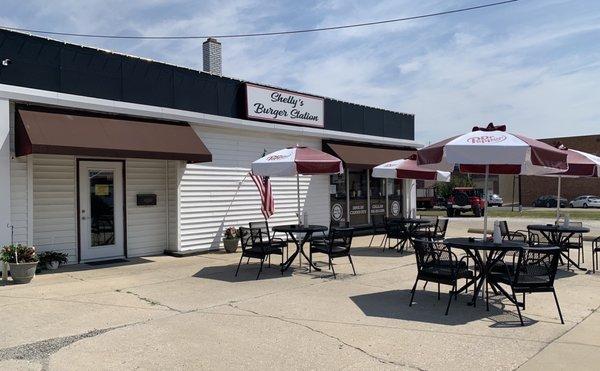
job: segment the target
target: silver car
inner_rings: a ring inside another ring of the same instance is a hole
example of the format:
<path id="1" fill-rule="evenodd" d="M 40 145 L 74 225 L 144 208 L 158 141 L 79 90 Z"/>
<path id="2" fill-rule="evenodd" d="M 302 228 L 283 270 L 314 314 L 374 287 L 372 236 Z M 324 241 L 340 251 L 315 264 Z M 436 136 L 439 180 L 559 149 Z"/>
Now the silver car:
<path id="1" fill-rule="evenodd" d="M 502 206 L 503 204 L 503 199 L 497 194 L 489 194 L 488 197 L 488 206 Z"/>
<path id="2" fill-rule="evenodd" d="M 570 201 L 569 206 L 572 207 L 580 207 L 587 208 L 589 207 L 600 208 L 600 197 L 592 195 L 583 195 L 585 196 L 580 196 Z"/>

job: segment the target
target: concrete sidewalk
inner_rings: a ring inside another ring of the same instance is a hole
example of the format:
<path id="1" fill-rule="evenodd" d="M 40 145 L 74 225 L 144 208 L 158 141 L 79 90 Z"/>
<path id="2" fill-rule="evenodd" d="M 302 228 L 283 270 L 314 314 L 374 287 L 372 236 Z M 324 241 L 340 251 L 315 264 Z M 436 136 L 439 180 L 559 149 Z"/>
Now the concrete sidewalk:
<path id="1" fill-rule="evenodd" d="M 31 284 L 0 287 L 0 308 L 3 312 L 0 341 L 0 369 L 199 369 L 317 369 L 382 369 L 386 368 L 443 369 L 587 368 L 598 367 L 600 319 L 596 311 L 600 305 L 600 275 L 560 271 L 556 286 L 566 324 L 561 326 L 551 294 L 533 294 L 527 297 L 526 326 L 519 326 L 514 306 L 499 297 L 495 298 L 490 312 L 485 312 L 485 305 L 467 307 L 468 295 L 462 295 L 451 305 L 449 316 L 444 316 L 448 287 L 442 286 L 441 302 L 437 300 L 436 285 L 430 284 L 424 292 L 420 284 L 411 309 L 408 303 L 416 272 L 413 255 L 365 247 L 370 238 L 358 238 L 352 248 L 358 276 L 352 276 L 347 259 L 335 260 L 338 279 L 334 280 L 328 272 L 308 272 L 294 263 L 294 269 L 282 276 L 276 269 L 269 269 L 256 281 L 257 263 L 243 264 L 239 277 L 233 277 L 240 254 L 214 253 L 184 258 L 162 256 L 132 260 L 128 264 L 90 268 L 84 265 L 69 267 L 56 273 L 37 276 Z M 586 262 L 592 261 L 586 245 Z"/>

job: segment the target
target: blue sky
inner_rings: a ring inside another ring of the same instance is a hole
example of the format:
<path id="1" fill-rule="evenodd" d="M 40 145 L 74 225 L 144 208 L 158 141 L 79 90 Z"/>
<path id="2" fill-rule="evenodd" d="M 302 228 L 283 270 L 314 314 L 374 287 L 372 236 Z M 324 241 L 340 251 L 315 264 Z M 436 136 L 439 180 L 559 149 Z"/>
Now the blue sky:
<path id="1" fill-rule="evenodd" d="M 600 133 L 600 0 L 522 0 L 517 3 L 459 14 L 371 27 L 300 35 L 223 40 L 224 75 L 414 114 L 416 118 L 416 139 L 425 143 L 467 131 L 476 123 L 507 123 L 509 130 L 535 137 L 567 136 Z M 290 1 L 168 1 L 158 0 L 136 1 L 48 1 L 4 0 L 1 25 L 85 33 L 156 35 L 224 34 L 230 33 L 272 31 L 363 22 L 408 16 L 482 4 L 493 0 L 354 1 L 350 0 Z M 144 57 L 201 70 L 201 40 L 171 41 L 83 39 L 61 37 L 62 40 Z"/>

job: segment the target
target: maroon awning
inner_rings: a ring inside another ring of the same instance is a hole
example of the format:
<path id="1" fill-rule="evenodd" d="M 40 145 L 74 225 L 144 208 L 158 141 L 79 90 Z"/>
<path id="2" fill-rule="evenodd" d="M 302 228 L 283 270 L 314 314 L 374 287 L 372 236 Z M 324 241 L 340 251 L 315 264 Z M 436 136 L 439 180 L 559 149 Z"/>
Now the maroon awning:
<path id="1" fill-rule="evenodd" d="M 190 162 L 212 162 L 212 155 L 190 125 L 186 123 L 170 123 L 140 120 L 106 115 L 96 115 L 85 112 L 74 112 L 47 111 L 36 108 L 18 108 L 16 118 L 15 140 L 17 156 L 32 154 L 53 154 L 156 159 L 171 160 L 184 160 Z"/>
<path id="2" fill-rule="evenodd" d="M 370 169 L 381 164 L 391 161 L 406 158 L 416 153 L 416 150 L 404 149 L 371 145 L 363 145 L 350 143 L 324 142 L 323 147 L 324 151 L 332 154 L 340 158 L 348 168 L 355 169 Z"/>

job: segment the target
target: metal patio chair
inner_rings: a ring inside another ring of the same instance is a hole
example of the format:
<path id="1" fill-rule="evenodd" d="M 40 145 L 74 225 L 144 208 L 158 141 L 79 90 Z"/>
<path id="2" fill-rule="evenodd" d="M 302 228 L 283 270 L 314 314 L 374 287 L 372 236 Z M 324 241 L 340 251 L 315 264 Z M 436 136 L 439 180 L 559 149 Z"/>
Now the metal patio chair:
<path id="1" fill-rule="evenodd" d="M 312 255 L 318 253 L 328 255 L 328 264 L 333 274 L 334 278 L 337 278 L 333 264 L 333 258 L 348 257 L 350 263 L 352 267 L 353 274 L 356 275 L 355 269 L 350 252 L 354 229 L 352 228 L 333 228 L 331 231 L 328 239 L 311 241 L 310 245 L 309 260 L 310 258 L 309 271 L 312 271 Z"/>
<path id="2" fill-rule="evenodd" d="M 256 259 L 260 259 L 260 267 L 256 279 L 259 278 L 263 268 L 264 261 L 273 254 L 282 256 L 282 266 L 284 262 L 283 252 L 283 248 L 271 245 L 266 235 L 262 233 L 260 228 L 252 228 L 240 227 L 240 236 L 242 252 L 235 275 L 237 277 L 241 263 L 244 257 Z"/>
<path id="3" fill-rule="evenodd" d="M 554 287 L 554 282 L 557 270 L 561 248 L 552 246 L 537 246 L 532 247 L 524 248 L 518 252 L 518 257 L 516 265 L 507 264 L 503 264 L 503 270 L 492 270 L 487 278 L 489 283 L 494 287 L 498 289 L 515 304 L 521 325 L 525 325 L 524 324 L 521 312 L 521 308 L 525 309 L 525 294 L 537 292 L 552 292 L 553 294 L 562 325 L 564 322 L 562 314 Z M 509 285 L 511 293 L 506 292 L 499 284 Z M 517 301 L 516 294 L 522 293 L 522 302 Z M 489 296 L 486 301 L 489 308 Z"/>
<path id="4" fill-rule="evenodd" d="M 411 298 L 408 306 L 412 306 L 413 301 L 418 281 L 433 282 L 438 284 L 438 300 L 440 300 L 440 285 L 442 284 L 451 286 L 451 288 L 445 314 L 448 315 L 452 297 L 457 298 L 457 284 L 459 279 L 464 278 L 473 278 L 473 272 L 469 270 L 467 265 L 464 261 L 465 257 L 458 259 L 455 253 L 447 246 L 443 242 L 418 239 L 414 241 L 415 254 L 417 265 L 417 277 L 411 291 Z"/>

